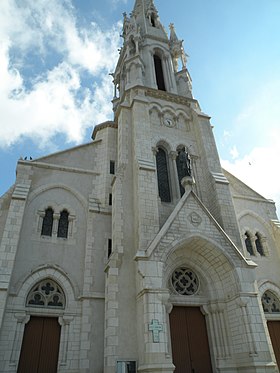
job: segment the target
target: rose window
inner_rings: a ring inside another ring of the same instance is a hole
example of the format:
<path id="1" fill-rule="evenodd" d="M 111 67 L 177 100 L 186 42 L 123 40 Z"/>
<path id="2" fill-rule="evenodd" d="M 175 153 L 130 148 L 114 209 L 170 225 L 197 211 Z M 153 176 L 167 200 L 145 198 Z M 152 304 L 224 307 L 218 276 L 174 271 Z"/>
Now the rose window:
<path id="1" fill-rule="evenodd" d="M 196 275 L 191 269 L 182 267 L 175 270 L 172 275 L 171 282 L 173 287 L 175 291 L 181 295 L 192 295 L 196 293 L 198 291 L 199 283 L 198 277 Z"/>

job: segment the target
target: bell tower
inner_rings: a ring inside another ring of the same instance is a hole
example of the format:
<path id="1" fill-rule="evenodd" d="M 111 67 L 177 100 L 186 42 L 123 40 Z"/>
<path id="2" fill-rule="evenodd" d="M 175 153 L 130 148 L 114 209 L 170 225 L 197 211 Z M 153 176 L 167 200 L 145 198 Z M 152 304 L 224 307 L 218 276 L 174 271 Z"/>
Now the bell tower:
<path id="1" fill-rule="evenodd" d="M 122 45 L 118 62 L 113 77 L 115 92 L 113 100 L 114 120 L 118 132 L 117 139 L 117 163 L 116 174 L 112 184 L 112 231 L 113 249 L 106 268 L 105 339 L 105 373 L 115 373 L 115 362 L 125 350 L 127 356 L 137 356 L 139 371 L 171 373 L 174 369 L 168 339 L 168 322 L 165 315 L 168 304 L 169 291 L 163 283 L 165 263 L 156 257 L 151 258 L 152 250 L 172 216 L 181 207 L 184 196 L 191 192 L 224 233 L 237 247 L 241 247 L 240 235 L 228 182 L 224 175 L 220 164 L 209 116 L 202 112 L 198 102 L 192 95 L 192 82 L 187 66 L 187 58 L 182 41 L 177 37 L 174 25 L 170 24 L 170 36 L 161 23 L 157 10 L 152 0 L 136 0 L 131 15 L 123 14 Z M 135 318 L 134 323 L 128 320 L 126 313 L 118 311 L 124 303 Z M 193 225 L 200 224 L 196 213 L 189 214 Z M 114 309 L 110 306 L 113 301 Z"/>
<path id="2" fill-rule="evenodd" d="M 159 20 L 158 12 L 152 0 L 136 0 L 133 11 L 129 16 L 124 12 L 122 36 L 123 44 L 114 74 L 115 94 L 113 101 L 115 120 L 118 124 L 119 140 L 118 146 L 119 156 L 118 164 L 121 170 L 127 161 L 133 173 L 134 202 L 137 213 L 137 233 L 140 245 L 139 249 L 144 249 L 166 219 L 184 192 L 181 182 L 183 176 L 179 160 L 183 148 L 190 162 L 194 181 L 192 188 L 221 226 L 236 244 L 240 246 L 240 238 L 232 200 L 228 184 L 221 167 L 209 116 L 202 112 L 198 102 L 192 95 L 192 82 L 187 66 L 187 58 L 182 41 L 177 37 L 174 24 L 170 24 L 170 37 Z M 165 201 L 158 191 L 169 188 L 170 202 Z M 166 181 L 161 178 L 162 168 L 166 168 Z M 127 153 L 131 146 L 131 154 Z M 149 210 L 152 210 L 150 214 L 146 215 Z"/>
<path id="3" fill-rule="evenodd" d="M 173 24 L 170 25 L 171 34 L 169 38 L 159 19 L 158 12 L 152 0 L 140 0 L 135 2 L 135 6 L 129 17 L 125 12 L 124 15 L 122 36 L 123 38 L 123 46 L 120 51 L 120 55 L 114 76 L 114 82 L 119 91 L 120 98 L 123 96 L 124 92 L 133 87 L 139 85 L 188 97 L 192 97 L 191 88 L 191 79 L 186 67 L 186 56 L 183 46 L 183 41 L 178 39 Z M 181 62 L 182 68 L 178 73 L 178 60 Z"/>

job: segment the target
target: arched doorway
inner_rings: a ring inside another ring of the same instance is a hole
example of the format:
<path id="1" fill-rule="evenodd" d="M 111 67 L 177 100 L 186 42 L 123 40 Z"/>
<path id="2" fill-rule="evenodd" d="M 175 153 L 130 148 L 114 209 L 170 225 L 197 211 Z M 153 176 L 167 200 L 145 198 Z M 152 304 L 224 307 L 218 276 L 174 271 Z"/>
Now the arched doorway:
<path id="1" fill-rule="evenodd" d="M 198 306 L 183 306 L 174 306 L 169 317 L 171 343 L 172 349 L 173 363 L 175 366 L 175 373 L 212 373 L 212 368 L 207 330 L 205 318 Z M 199 277 L 193 269 L 181 265 L 174 270 L 170 279 L 170 285 L 173 291 L 180 296 L 190 297 L 194 296 L 198 293 L 200 286 L 200 282 Z"/>
<path id="2" fill-rule="evenodd" d="M 17 373 L 57 373 L 57 368 L 60 343 L 61 327 L 58 321 L 58 317 L 50 317 L 43 309 L 65 309 L 65 296 L 63 291 L 57 283 L 51 279 L 45 279 L 35 285 L 30 291 L 26 300 L 26 307 L 38 308 L 44 316 L 39 316 L 31 315 L 29 322 L 25 326 L 19 361 Z"/>
<path id="3" fill-rule="evenodd" d="M 277 295 L 273 291 L 268 290 L 263 293 L 261 300 L 264 312 L 266 316 L 267 320 L 267 325 L 271 341 L 275 356 L 278 367 L 280 369 L 280 302 Z"/>

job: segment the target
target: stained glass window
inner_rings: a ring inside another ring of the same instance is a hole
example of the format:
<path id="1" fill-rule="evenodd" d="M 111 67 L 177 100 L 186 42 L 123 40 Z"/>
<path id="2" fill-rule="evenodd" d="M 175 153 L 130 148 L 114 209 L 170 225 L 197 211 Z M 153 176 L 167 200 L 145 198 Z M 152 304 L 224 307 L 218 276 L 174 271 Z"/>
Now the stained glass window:
<path id="1" fill-rule="evenodd" d="M 159 148 L 157 153 L 156 156 L 157 174 L 158 184 L 159 195 L 161 199 L 162 202 L 171 202 L 171 196 L 170 192 L 169 179 L 167 163 L 167 158 L 166 153 L 163 149 Z"/>
<path id="2" fill-rule="evenodd" d="M 60 216 L 58 224 L 58 228 L 57 237 L 67 238 L 68 234 L 69 218 L 69 213 L 65 210 L 63 210 L 60 214 Z"/>
<path id="3" fill-rule="evenodd" d="M 63 292 L 61 288 L 57 283 L 50 279 L 46 279 L 35 285 L 31 290 L 28 295 L 26 303 L 27 306 L 37 307 L 50 308 L 65 308 L 65 297 Z"/>
<path id="4" fill-rule="evenodd" d="M 52 208 L 49 208 L 45 210 L 45 215 L 43 219 L 41 234 L 43 236 L 50 236 L 52 235 L 53 221 L 53 214 L 54 212 Z"/>
<path id="5" fill-rule="evenodd" d="M 262 303 L 263 309 L 265 313 L 279 313 L 280 311 L 280 303 L 278 298 L 270 291 L 267 291 L 263 294 L 262 299 Z"/>

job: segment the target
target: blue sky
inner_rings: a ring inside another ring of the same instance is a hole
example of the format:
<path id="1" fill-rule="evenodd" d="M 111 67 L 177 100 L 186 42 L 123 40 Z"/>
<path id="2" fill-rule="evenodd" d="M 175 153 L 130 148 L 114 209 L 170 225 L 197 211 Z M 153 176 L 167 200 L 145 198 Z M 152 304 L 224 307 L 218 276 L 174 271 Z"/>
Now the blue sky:
<path id="1" fill-rule="evenodd" d="M 1 164 L 0 195 L 4 193 L 15 180 L 16 163 L 20 156 L 36 158 L 49 153 L 90 141 L 90 136 L 94 125 L 112 117 L 110 100 L 113 94 L 113 87 L 108 73 L 113 71 L 121 41 L 120 35 L 122 12 L 131 12 L 135 0 L 11 0 L 0 0 L 0 160 Z M 178 37 L 184 40 L 185 50 L 189 56 L 188 67 L 193 80 L 193 91 L 203 110 L 212 117 L 217 144 L 223 166 L 261 194 L 276 201 L 279 212 L 280 202 L 280 178 L 277 165 L 280 155 L 280 8 L 280 0 L 185 0 L 161 1 L 155 0 L 161 21 L 168 31 L 169 22 L 174 22 Z"/>

